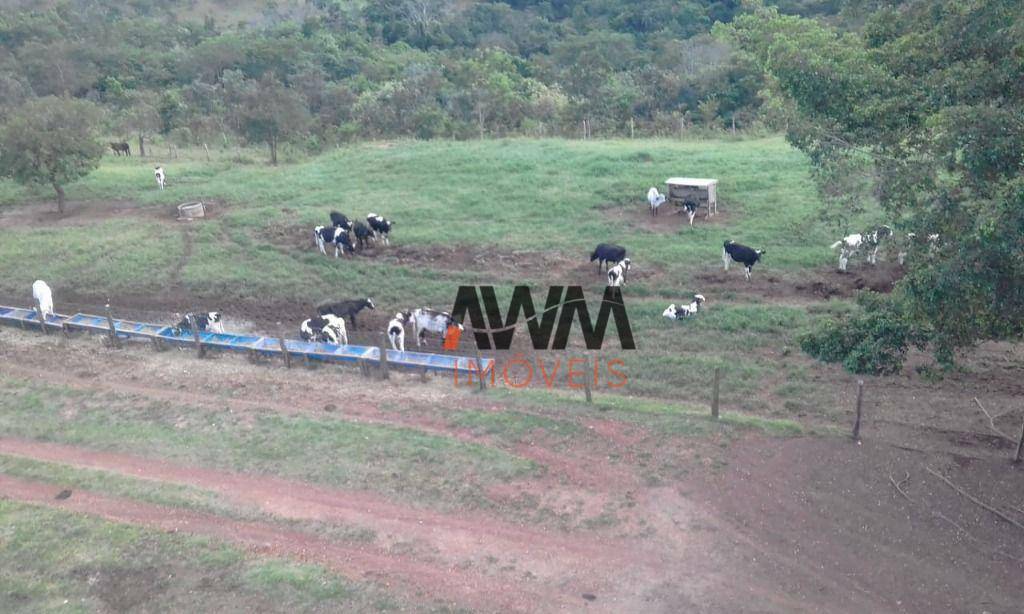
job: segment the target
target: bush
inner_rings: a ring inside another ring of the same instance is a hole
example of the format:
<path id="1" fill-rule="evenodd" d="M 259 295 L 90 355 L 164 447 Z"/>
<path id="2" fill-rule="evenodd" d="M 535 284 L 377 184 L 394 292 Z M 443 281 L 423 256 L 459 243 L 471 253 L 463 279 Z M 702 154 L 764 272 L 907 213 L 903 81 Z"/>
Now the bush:
<path id="1" fill-rule="evenodd" d="M 801 336 L 800 345 L 804 352 L 824 362 L 841 362 L 848 371 L 860 374 L 890 374 L 900 372 L 910 344 L 923 345 L 922 335 L 912 327 L 900 304 L 891 297 L 867 293 L 858 298 L 861 309 L 842 319 L 825 321 L 812 331 Z"/>

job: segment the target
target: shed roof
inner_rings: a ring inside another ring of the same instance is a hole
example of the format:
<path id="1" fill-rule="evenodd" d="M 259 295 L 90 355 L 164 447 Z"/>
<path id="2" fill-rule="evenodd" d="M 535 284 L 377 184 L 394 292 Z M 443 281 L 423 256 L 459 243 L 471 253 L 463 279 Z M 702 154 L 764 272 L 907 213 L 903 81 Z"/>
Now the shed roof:
<path id="1" fill-rule="evenodd" d="M 664 182 L 669 185 L 707 188 L 707 187 L 718 184 L 718 179 L 697 178 L 671 177 Z"/>

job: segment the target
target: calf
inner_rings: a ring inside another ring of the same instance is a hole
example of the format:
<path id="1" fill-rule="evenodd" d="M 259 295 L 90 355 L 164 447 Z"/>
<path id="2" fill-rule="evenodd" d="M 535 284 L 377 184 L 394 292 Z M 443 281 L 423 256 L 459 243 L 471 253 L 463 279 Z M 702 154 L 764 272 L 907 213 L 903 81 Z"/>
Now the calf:
<path id="1" fill-rule="evenodd" d="M 877 262 L 877 254 L 882 241 L 893 235 L 892 227 L 882 225 L 864 234 L 858 233 L 851 234 L 832 244 L 831 249 L 841 248 L 839 258 L 839 271 L 846 273 L 849 259 L 863 247 L 871 250 L 867 257 L 867 261 L 874 266 Z"/>
<path id="2" fill-rule="evenodd" d="M 450 313 L 438 311 L 426 308 L 414 309 L 410 314 L 409 319 L 412 322 L 414 334 L 416 336 L 417 346 L 422 345 L 426 333 L 429 332 L 440 334 L 443 345 L 449 328 L 454 325 L 460 330 L 464 330 L 463 325 L 454 321 Z"/>
<path id="3" fill-rule="evenodd" d="M 353 225 L 353 230 L 360 249 L 362 250 L 366 248 L 367 243 L 373 242 L 374 238 L 374 233 L 363 223 L 357 220 Z"/>
<path id="4" fill-rule="evenodd" d="M 685 200 L 682 205 L 687 215 L 690 227 L 692 228 L 694 219 L 699 205 L 695 202 L 691 200 Z"/>
<path id="5" fill-rule="evenodd" d="M 746 280 L 750 281 L 751 272 L 753 265 L 760 260 L 761 256 L 767 252 L 764 250 L 757 250 L 737 243 L 731 240 L 726 240 L 723 245 L 723 251 L 722 256 L 725 270 L 729 271 L 730 261 L 735 261 L 744 265 Z"/>
<path id="6" fill-rule="evenodd" d="M 164 170 L 161 165 L 157 167 L 155 167 L 154 174 L 156 181 L 158 185 L 161 190 L 165 188 L 165 183 L 166 179 L 165 175 Z"/>
<path id="7" fill-rule="evenodd" d="M 393 226 L 393 222 L 375 213 L 369 213 L 367 216 L 367 222 L 373 231 L 382 241 L 383 245 L 389 246 L 390 242 L 389 238 L 390 232 Z"/>
<path id="8" fill-rule="evenodd" d="M 347 232 L 352 230 L 352 225 L 348 217 L 339 212 L 333 210 L 330 215 L 332 226 L 343 229 Z"/>
<path id="9" fill-rule="evenodd" d="M 405 325 L 411 320 L 411 314 L 408 312 L 398 312 L 392 320 L 388 324 L 386 332 L 393 349 L 403 352 L 405 351 L 404 343 L 405 331 Z"/>
<path id="10" fill-rule="evenodd" d="M 332 227 L 316 226 L 313 230 L 316 244 L 322 254 L 327 255 L 326 244 L 333 244 L 335 247 L 335 259 L 339 254 L 339 250 L 343 253 L 353 254 L 355 250 L 351 244 L 348 233 L 340 227 Z"/>
<path id="11" fill-rule="evenodd" d="M 626 274 L 630 268 L 631 262 L 629 258 L 624 258 L 623 260 L 608 270 L 607 275 L 608 283 L 607 285 L 611 287 L 617 287 L 622 286 L 625 282 Z"/>
<path id="12" fill-rule="evenodd" d="M 603 265 L 609 265 L 616 264 L 622 261 L 626 256 L 626 248 L 616 245 L 603 243 L 598 245 L 592 253 L 590 260 L 592 262 L 596 260 L 599 262 L 598 272 L 601 272 Z"/>
<path id="13" fill-rule="evenodd" d="M 54 308 L 51 288 L 43 280 L 35 280 L 32 285 L 32 294 L 40 312 L 40 320 L 44 319 L 49 316 L 54 314 Z"/>
<path id="14" fill-rule="evenodd" d="M 196 331 L 203 332 L 208 331 L 216 333 L 224 333 L 222 321 L 222 314 L 219 312 L 214 312 L 196 313 L 190 312 L 185 315 L 173 329 L 176 335 L 180 335 L 185 331 Z"/>
<path id="15" fill-rule="evenodd" d="M 351 323 L 354 330 L 358 328 L 356 320 L 356 316 L 358 312 L 365 308 L 372 310 L 376 307 L 370 297 L 365 299 L 340 301 L 332 303 L 324 303 L 317 307 L 317 311 L 319 315 L 331 314 L 343 318 L 348 319 Z"/>
<path id="16" fill-rule="evenodd" d="M 706 301 L 705 297 L 700 294 L 695 294 L 692 302 L 688 305 L 681 305 L 677 307 L 675 304 L 671 304 L 663 313 L 663 316 L 670 319 L 677 320 L 696 315 Z"/>
<path id="17" fill-rule="evenodd" d="M 300 326 L 300 335 L 302 340 L 347 345 L 348 340 L 344 319 L 330 314 L 324 314 L 303 321 Z"/>
<path id="18" fill-rule="evenodd" d="M 660 207 L 666 200 L 665 195 L 661 194 L 656 187 L 651 187 L 647 194 L 651 215 L 657 215 Z"/>

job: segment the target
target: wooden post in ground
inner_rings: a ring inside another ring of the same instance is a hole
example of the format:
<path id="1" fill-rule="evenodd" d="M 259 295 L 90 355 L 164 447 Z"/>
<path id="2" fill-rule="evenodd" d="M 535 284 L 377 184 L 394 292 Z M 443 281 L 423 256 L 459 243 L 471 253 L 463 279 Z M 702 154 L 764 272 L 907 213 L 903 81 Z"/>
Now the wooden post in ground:
<path id="1" fill-rule="evenodd" d="M 480 392 L 486 391 L 485 373 L 482 359 L 479 348 L 476 345 L 474 334 L 475 359 L 477 371 L 479 379 L 478 386 Z"/>
<path id="2" fill-rule="evenodd" d="M 41 302 L 37 298 L 36 305 L 37 315 L 39 319 L 42 331 L 45 335 L 49 335 L 49 329 L 47 328 L 47 324 L 46 319 L 43 313 Z"/>
<path id="3" fill-rule="evenodd" d="M 1024 454 L 1024 420 L 1022 420 L 1021 433 L 1018 444 L 1014 460 L 1014 464 L 1020 464 L 1022 461 L 1022 454 Z"/>
<path id="4" fill-rule="evenodd" d="M 863 380 L 858 380 L 858 388 L 856 406 L 856 417 L 852 435 L 853 440 L 859 444 L 861 442 L 860 437 L 860 431 L 862 415 L 863 388 L 864 384 Z"/>
<path id="5" fill-rule="evenodd" d="M 632 116 L 630 119 L 630 138 L 633 139 L 635 134 L 634 129 L 634 119 Z"/>
<path id="6" fill-rule="evenodd" d="M 119 347 L 119 340 L 117 339 L 115 326 L 112 315 L 112 311 L 110 305 L 106 303 L 105 308 L 106 317 L 108 325 L 108 339 L 111 347 Z"/>
<path id="7" fill-rule="evenodd" d="M 714 371 L 713 390 L 711 409 L 711 415 L 713 419 L 718 420 L 720 415 L 719 406 L 720 376 L 720 367 L 715 367 Z"/>
<path id="8" fill-rule="evenodd" d="M 585 356 L 584 361 L 584 367 L 586 375 L 584 382 L 584 389 L 586 401 L 587 404 L 592 404 L 592 391 L 591 380 L 593 376 L 593 372 L 591 368 L 591 361 L 589 356 Z"/>
<path id="9" fill-rule="evenodd" d="M 423 383 L 427 383 L 428 379 L 428 369 L 425 365 L 421 370 L 420 377 L 420 381 Z"/>
<path id="10" fill-rule="evenodd" d="M 282 353 L 285 363 L 286 368 L 291 369 L 291 356 L 287 348 L 285 340 L 282 334 L 278 339 Z"/>
<path id="11" fill-rule="evenodd" d="M 61 324 L 61 328 L 62 334 L 65 339 L 70 339 L 70 331 L 67 323 L 66 322 L 62 322 Z"/>
<path id="12" fill-rule="evenodd" d="M 389 372 L 387 356 L 387 333 L 381 333 L 381 340 L 379 344 L 379 371 L 381 379 L 389 379 Z"/>
<path id="13" fill-rule="evenodd" d="M 194 342 L 198 358 L 203 358 L 205 350 L 202 344 L 201 339 L 199 328 L 197 324 L 193 322 L 194 325 L 192 330 Z"/>
<path id="14" fill-rule="evenodd" d="M 205 152 L 206 160 L 208 163 L 210 160 L 210 154 L 209 149 L 206 143 L 203 143 L 203 147 Z"/>

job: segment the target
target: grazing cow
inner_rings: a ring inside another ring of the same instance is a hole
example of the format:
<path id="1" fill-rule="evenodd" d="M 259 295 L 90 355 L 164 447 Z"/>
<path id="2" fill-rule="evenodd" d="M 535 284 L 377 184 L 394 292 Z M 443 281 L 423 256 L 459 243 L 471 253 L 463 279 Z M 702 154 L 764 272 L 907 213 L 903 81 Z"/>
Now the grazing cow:
<path id="1" fill-rule="evenodd" d="M 54 308 L 51 288 L 43 280 L 35 280 L 32 285 L 32 296 L 41 312 L 40 317 L 42 319 L 54 314 Z"/>
<path id="2" fill-rule="evenodd" d="M 670 319 L 677 320 L 696 315 L 706 301 L 705 297 L 700 294 L 695 294 L 692 302 L 688 305 L 681 305 L 677 307 L 675 304 L 671 304 L 663 313 L 663 316 Z"/>
<path id="3" fill-rule="evenodd" d="M 116 156 L 123 154 L 130 157 L 130 147 L 129 143 L 125 142 L 110 142 L 109 145 L 111 149 L 112 149 Z"/>
<path id="4" fill-rule="evenodd" d="M 874 266 L 877 262 L 877 254 L 882 241 L 893 235 L 892 227 L 882 225 L 865 234 L 855 233 L 847 236 L 832 244 L 831 248 L 835 249 L 841 247 L 839 259 L 839 271 L 846 273 L 849 259 L 863 247 L 871 250 L 867 257 L 867 261 Z"/>
<path id="5" fill-rule="evenodd" d="M 346 327 L 342 318 L 329 314 L 324 314 L 303 321 L 300 325 L 300 335 L 303 340 L 309 341 L 347 345 L 348 341 Z"/>
<path id="6" fill-rule="evenodd" d="M 686 212 L 688 218 L 689 224 L 692 228 L 695 216 L 699 205 L 695 202 L 691 200 L 684 201 L 682 206 Z"/>
<path id="7" fill-rule="evenodd" d="M 339 227 L 331 227 L 317 226 L 313 229 L 314 235 L 314 239 L 319 250 L 323 255 L 327 255 L 326 244 L 333 244 L 335 247 L 335 259 L 339 254 L 339 250 L 343 253 L 353 254 L 355 251 L 351 243 L 348 233 Z"/>
<path id="8" fill-rule="evenodd" d="M 181 335 L 183 331 L 196 331 L 203 332 L 208 331 L 216 333 L 224 333 L 222 318 L 222 314 L 219 312 L 196 313 L 190 312 L 185 315 L 173 329 L 176 335 Z"/>
<path id="9" fill-rule="evenodd" d="M 390 245 L 389 235 L 394 224 L 393 222 L 375 213 L 369 213 L 367 216 L 367 221 L 370 227 L 374 232 L 382 241 L 383 245 L 388 246 Z"/>
<path id="10" fill-rule="evenodd" d="M 166 179 L 164 170 L 161 165 L 155 168 L 154 173 L 156 181 L 160 190 L 165 188 Z"/>
<path id="11" fill-rule="evenodd" d="M 660 207 L 666 200 L 666 196 L 660 193 L 656 187 L 651 187 L 647 194 L 651 215 L 657 215 Z"/>
<path id="12" fill-rule="evenodd" d="M 607 271 L 608 286 L 615 287 L 622 286 L 625 282 L 626 274 L 630 268 L 631 262 L 629 258 L 624 258 L 623 260 Z"/>
<path id="13" fill-rule="evenodd" d="M 360 221 L 353 222 L 353 231 L 360 249 L 365 250 L 367 243 L 373 242 L 374 238 L 374 234 L 368 226 Z"/>
<path id="14" fill-rule="evenodd" d="M 729 271 L 730 261 L 735 261 L 744 265 L 746 280 L 750 281 L 751 272 L 753 265 L 760 260 L 761 256 L 766 253 L 766 250 L 757 250 L 737 243 L 731 240 L 726 240 L 723 245 L 723 251 L 722 256 L 725 270 Z"/>
<path id="15" fill-rule="evenodd" d="M 898 252 L 898 265 L 903 266 L 910 247 L 916 242 L 917 235 L 913 232 L 906 233 L 906 244 L 904 244 Z M 938 233 L 928 234 L 926 240 L 929 251 L 933 250 L 937 245 L 939 237 Z"/>
<path id="16" fill-rule="evenodd" d="M 347 216 L 337 211 L 331 211 L 330 216 L 332 226 L 341 228 L 347 232 L 351 231 L 352 227 L 352 224 Z"/>
<path id="17" fill-rule="evenodd" d="M 376 307 L 370 297 L 365 299 L 340 301 L 332 303 L 324 303 L 317 307 L 317 311 L 319 315 L 324 315 L 328 314 L 347 319 L 351 322 L 353 330 L 357 329 L 356 315 L 360 311 L 365 308 L 372 310 Z"/>
<path id="18" fill-rule="evenodd" d="M 392 348 L 399 351 L 404 352 L 405 324 L 409 322 L 412 315 L 408 312 L 398 312 L 392 320 L 388 324 L 386 332 L 391 344 Z"/>
<path id="19" fill-rule="evenodd" d="M 426 308 L 420 308 L 412 311 L 409 318 L 413 325 L 414 335 L 416 336 L 417 346 L 422 345 L 426 333 L 431 332 L 441 335 L 442 344 L 444 343 L 449 327 L 454 325 L 460 330 L 464 330 L 463 325 L 454 321 L 450 313 L 438 311 Z"/>
<path id="20" fill-rule="evenodd" d="M 592 253 L 590 260 L 592 262 L 596 260 L 599 262 L 598 272 L 601 272 L 603 265 L 611 266 L 620 262 L 626 257 L 626 248 L 617 245 L 603 243 L 598 245 Z"/>

